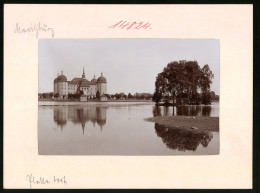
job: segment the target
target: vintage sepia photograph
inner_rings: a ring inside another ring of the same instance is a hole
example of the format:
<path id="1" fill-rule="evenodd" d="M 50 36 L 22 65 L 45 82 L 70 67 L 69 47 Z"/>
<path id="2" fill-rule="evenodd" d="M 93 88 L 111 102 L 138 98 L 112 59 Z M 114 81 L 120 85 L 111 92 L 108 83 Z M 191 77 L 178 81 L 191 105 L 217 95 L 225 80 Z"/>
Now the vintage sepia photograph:
<path id="1" fill-rule="evenodd" d="M 38 155 L 120 155 L 124 156 L 131 155 L 215 155 L 219 154 L 220 141 L 219 134 L 219 125 L 220 73 L 219 69 L 220 57 L 220 43 L 218 39 L 172 39 L 128 38 L 124 39 L 117 38 L 113 39 L 39 39 L 38 102 Z"/>

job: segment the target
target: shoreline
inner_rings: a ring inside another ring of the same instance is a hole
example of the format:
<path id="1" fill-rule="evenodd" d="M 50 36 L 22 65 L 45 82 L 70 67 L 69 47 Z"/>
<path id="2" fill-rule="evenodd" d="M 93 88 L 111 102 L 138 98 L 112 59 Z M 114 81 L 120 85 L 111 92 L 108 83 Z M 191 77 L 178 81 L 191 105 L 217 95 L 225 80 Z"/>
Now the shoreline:
<path id="1" fill-rule="evenodd" d="M 206 106 L 204 104 L 190 104 L 186 103 L 180 104 L 175 104 L 169 103 L 171 104 L 165 104 L 161 103 L 157 104 L 153 101 L 151 100 L 142 100 L 138 99 L 128 100 L 129 99 L 123 100 L 108 100 L 102 101 L 93 99 L 91 100 L 86 101 L 82 101 L 75 99 L 76 100 L 70 99 L 63 99 L 59 100 L 47 99 L 38 99 L 38 102 L 77 102 L 81 103 L 96 102 L 100 103 L 115 102 L 146 102 L 153 103 L 157 106 L 162 106 L 166 107 L 173 106 L 186 106 L 184 105 L 190 106 Z M 211 106 L 213 104 L 208 104 L 207 106 Z M 220 102 L 218 101 L 211 101 L 214 102 Z"/>
<path id="2" fill-rule="evenodd" d="M 158 117 L 150 117 L 145 119 L 145 121 L 157 123 L 160 125 L 168 127 L 174 129 L 172 128 L 188 130 L 205 131 L 212 131 L 219 132 L 219 117 L 202 117 L 182 116 L 160 116 Z M 194 128 L 196 129 L 192 129 L 192 127 Z"/>
<path id="3" fill-rule="evenodd" d="M 84 101 L 74 100 L 44 100 L 40 99 L 40 101 L 38 98 L 38 102 L 78 102 L 82 103 L 95 102 L 105 103 L 108 102 L 154 102 L 151 100 L 105 100 L 107 101 L 93 100 Z"/>

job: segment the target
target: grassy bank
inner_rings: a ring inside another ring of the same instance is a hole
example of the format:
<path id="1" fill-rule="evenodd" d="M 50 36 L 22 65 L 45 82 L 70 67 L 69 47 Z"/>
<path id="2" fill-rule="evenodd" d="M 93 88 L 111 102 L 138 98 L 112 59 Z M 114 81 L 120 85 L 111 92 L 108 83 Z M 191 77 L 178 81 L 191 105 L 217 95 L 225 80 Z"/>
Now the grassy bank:
<path id="1" fill-rule="evenodd" d="M 153 117 L 145 119 L 146 121 L 153 122 L 157 123 L 164 126 L 177 128 L 186 129 L 188 130 L 192 128 L 193 127 L 197 128 L 197 130 L 206 131 L 219 131 L 219 117 L 202 117 L 174 116 L 160 116 L 158 117 Z"/>

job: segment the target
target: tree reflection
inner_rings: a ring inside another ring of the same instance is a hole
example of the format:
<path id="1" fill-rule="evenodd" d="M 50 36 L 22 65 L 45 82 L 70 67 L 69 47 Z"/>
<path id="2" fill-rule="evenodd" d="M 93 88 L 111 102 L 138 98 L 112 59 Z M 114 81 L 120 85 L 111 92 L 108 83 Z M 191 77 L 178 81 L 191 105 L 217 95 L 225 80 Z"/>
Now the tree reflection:
<path id="1" fill-rule="evenodd" d="M 64 127 L 67 123 L 67 110 L 63 108 L 57 108 L 59 109 L 54 109 L 54 121 L 55 121 L 57 125 L 61 127 L 61 132 L 63 129 L 63 125 Z"/>
<path id="2" fill-rule="evenodd" d="M 211 116 L 211 106 L 202 106 L 196 105 L 198 106 L 190 105 L 182 105 L 178 106 L 173 106 L 175 107 L 169 106 L 154 106 L 153 109 L 153 115 L 154 117 L 161 116 L 199 116 Z M 163 115 L 162 113 L 163 111 Z"/>
<path id="3" fill-rule="evenodd" d="M 195 151 L 199 145 L 201 143 L 203 147 L 207 147 L 213 136 L 210 132 L 206 131 L 188 130 L 181 129 L 177 128 L 172 128 L 165 126 L 160 125 L 157 123 L 155 123 L 155 130 L 158 136 L 162 138 L 163 143 L 165 143 L 168 148 L 180 151 L 187 151 L 185 150 Z"/>
<path id="4" fill-rule="evenodd" d="M 85 126 L 87 122 L 91 122 L 95 128 L 96 122 L 98 126 L 99 124 L 101 131 L 103 127 L 106 123 L 106 113 L 107 107 L 87 107 L 83 108 L 69 107 L 63 107 L 65 108 L 60 108 L 54 109 L 54 120 L 56 124 L 62 128 L 63 128 L 63 126 L 67 124 L 67 121 L 71 121 L 75 124 L 80 124 L 82 128 L 83 133 L 83 135 L 85 130 Z"/>
<path id="5" fill-rule="evenodd" d="M 205 116 L 210 116 L 211 114 L 211 106 L 204 106 L 202 109 L 202 115 Z"/>
<path id="6" fill-rule="evenodd" d="M 154 106 L 153 109 L 153 116 L 156 117 L 158 116 L 162 116 L 161 111 L 161 107 L 159 106 Z"/>

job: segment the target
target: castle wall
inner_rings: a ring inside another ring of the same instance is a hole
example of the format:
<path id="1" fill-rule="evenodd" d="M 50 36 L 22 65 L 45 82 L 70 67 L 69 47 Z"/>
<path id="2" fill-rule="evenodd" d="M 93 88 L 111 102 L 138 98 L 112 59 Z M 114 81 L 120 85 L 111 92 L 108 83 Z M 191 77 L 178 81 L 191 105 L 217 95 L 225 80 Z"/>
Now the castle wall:
<path id="1" fill-rule="evenodd" d="M 98 82 L 96 87 L 98 92 L 99 91 L 100 94 L 101 92 L 101 84 L 99 83 Z"/>
<path id="2" fill-rule="evenodd" d="M 57 83 L 58 82 L 54 83 L 54 94 L 58 93 L 57 84 Z"/>
<path id="3" fill-rule="evenodd" d="M 68 84 L 68 94 L 75 94 L 77 90 L 77 84 Z"/>
<path id="4" fill-rule="evenodd" d="M 89 90 L 89 95 L 92 96 L 96 96 L 97 89 L 97 85 L 90 85 Z"/>
<path id="5" fill-rule="evenodd" d="M 101 83 L 100 86 L 101 87 L 100 94 L 107 94 L 107 84 L 105 83 Z"/>
<path id="6" fill-rule="evenodd" d="M 57 83 L 58 91 L 59 95 L 68 95 L 68 83 L 66 82 L 59 82 Z"/>
<path id="7" fill-rule="evenodd" d="M 97 90 L 98 90 L 100 94 L 107 94 L 107 83 L 97 83 Z"/>

